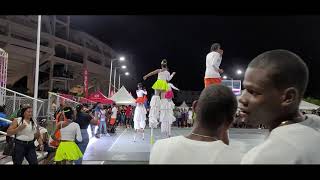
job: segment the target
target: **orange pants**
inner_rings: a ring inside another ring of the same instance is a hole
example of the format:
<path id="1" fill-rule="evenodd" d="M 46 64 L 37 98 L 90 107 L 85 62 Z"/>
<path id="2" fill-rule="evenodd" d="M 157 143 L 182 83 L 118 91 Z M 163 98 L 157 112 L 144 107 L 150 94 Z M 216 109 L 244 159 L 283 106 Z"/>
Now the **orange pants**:
<path id="1" fill-rule="evenodd" d="M 216 85 L 221 84 L 222 80 L 221 82 L 221 78 L 204 78 L 204 83 L 206 88 L 207 87 L 212 84 L 218 84 Z"/>

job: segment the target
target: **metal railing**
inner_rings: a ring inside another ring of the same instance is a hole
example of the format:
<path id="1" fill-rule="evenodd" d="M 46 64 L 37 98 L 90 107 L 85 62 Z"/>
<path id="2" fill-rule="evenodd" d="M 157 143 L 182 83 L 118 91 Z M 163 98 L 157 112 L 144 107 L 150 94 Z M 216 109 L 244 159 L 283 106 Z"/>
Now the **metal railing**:
<path id="1" fill-rule="evenodd" d="M 18 108 L 19 110 L 20 105 L 24 104 L 28 104 L 33 105 L 33 102 L 36 101 L 37 103 L 37 118 L 40 114 L 40 112 L 43 107 L 44 103 L 44 101 L 37 99 L 34 98 L 18 92 L 11 90 L 6 88 L 0 87 L 0 89 L 5 91 L 5 100 L 6 112 L 7 114 L 11 114 L 17 110 Z"/>

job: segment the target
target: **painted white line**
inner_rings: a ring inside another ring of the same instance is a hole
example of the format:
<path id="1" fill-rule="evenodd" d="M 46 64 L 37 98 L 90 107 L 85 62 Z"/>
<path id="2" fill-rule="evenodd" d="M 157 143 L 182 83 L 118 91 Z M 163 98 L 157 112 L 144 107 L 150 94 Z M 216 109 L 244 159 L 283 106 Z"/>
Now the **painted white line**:
<path id="1" fill-rule="evenodd" d="M 127 130 L 126 128 L 121 134 L 115 141 L 108 150 L 109 151 L 110 151 L 120 138 Z"/>

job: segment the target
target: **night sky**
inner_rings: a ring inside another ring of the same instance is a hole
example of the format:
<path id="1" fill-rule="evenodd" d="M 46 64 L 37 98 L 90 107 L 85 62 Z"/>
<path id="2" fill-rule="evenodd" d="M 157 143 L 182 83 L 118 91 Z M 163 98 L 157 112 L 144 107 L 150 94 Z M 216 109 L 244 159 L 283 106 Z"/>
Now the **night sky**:
<path id="1" fill-rule="evenodd" d="M 124 80 L 129 90 L 134 90 L 137 82 L 142 82 L 149 90 L 156 79 L 156 76 L 150 77 L 147 81 L 143 81 L 142 77 L 149 72 L 160 67 L 161 59 L 167 58 L 170 72 L 176 71 L 177 73 L 172 82 L 179 88 L 183 90 L 203 90 L 203 79 L 205 68 L 205 58 L 210 49 L 211 43 L 218 42 L 221 44 L 224 51 L 221 68 L 225 70 L 225 74 L 236 79 L 244 77 L 237 77 L 235 73 L 236 69 L 240 69 L 244 70 L 249 62 L 259 54 L 265 51 L 279 48 L 290 50 L 298 54 L 307 63 L 310 73 L 310 78 L 306 96 L 312 96 L 320 99 L 320 89 L 318 81 L 320 74 L 318 69 L 319 65 L 320 52 L 318 48 L 320 47 L 320 16 L 223 16 L 183 15 L 175 16 L 163 15 L 159 16 L 117 15 L 107 15 L 103 16 L 71 16 L 71 23 L 75 28 L 86 32 L 94 36 L 109 45 L 116 51 L 126 56 L 129 60 L 129 70 L 134 76 Z"/>

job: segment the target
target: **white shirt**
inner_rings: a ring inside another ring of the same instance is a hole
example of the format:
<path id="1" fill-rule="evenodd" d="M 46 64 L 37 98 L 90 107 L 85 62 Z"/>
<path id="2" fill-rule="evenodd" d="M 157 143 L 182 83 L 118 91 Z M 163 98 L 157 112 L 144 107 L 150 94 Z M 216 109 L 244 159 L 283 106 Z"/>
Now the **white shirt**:
<path id="1" fill-rule="evenodd" d="M 158 75 L 158 79 L 168 81 L 170 80 L 170 74 L 166 69 L 165 71 L 159 72 Z"/>
<path id="2" fill-rule="evenodd" d="M 71 123 L 67 126 L 63 128 L 60 130 L 61 134 L 61 140 L 65 140 L 74 141 L 76 138 L 77 140 L 77 141 L 81 142 L 82 140 L 82 138 L 79 124 L 78 124 L 74 122 Z"/>
<path id="3" fill-rule="evenodd" d="M 105 117 L 106 111 L 104 109 L 100 109 L 100 113 L 99 111 L 100 117 L 100 121 L 105 121 L 106 119 L 106 115 Z"/>
<path id="4" fill-rule="evenodd" d="M 144 97 L 142 96 L 147 95 L 147 91 L 142 90 L 138 90 L 136 91 L 137 97 Z"/>
<path id="5" fill-rule="evenodd" d="M 188 119 L 192 119 L 193 112 L 191 111 L 193 110 L 189 110 L 188 113 Z"/>
<path id="6" fill-rule="evenodd" d="M 112 113 L 111 118 L 116 118 L 117 116 L 117 108 L 115 107 L 112 108 Z"/>
<path id="7" fill-rule="evenodd" d="M 149 164 L 240 164 L 241 159 L 242 155 L 238 150 L 234 149 L 220 141 L 207 142 L 201 141 L 192 140 L 187 138 L 183 136 L 175 136 L 177 137 L 166 138 L 168 139 L 159 140 L 155 143 L 151 151 Z"/>
<path id="8" fill-rule="evenodd" d="M 48 132 L 46 128 L 42 127 L 39 127 L 40 135 L 43 140 L 43 134 L 47 133 Z M 39 143 L 37 139 L 34 143 L 36 147 L 40 144 Z M 50 135 L 49 138 L 51 138 Z"/>
<path id="9" fill-rule="evenodd" d="M 17 131 L 16 138 L 17 139 L 23 141 L 33 141 L 35 137 L 34 135 L 37 131 L 36 126 L 35 124 L 33 128 L 32 127 L 32 123 L 30 120 L 29 125 L 24 119 L 23 123 L 26 124 L 26 127 L 22 130 L 18 132 Z M 22 124 L 20 124 L 21 122 L 22 118 L 17 118 L 17 119 L 18 126 Z"/>
<path id="10" fill-rule="evenodd" d="M 220 78 L 220 73 L 215 69 L 219 69 L 221 63 L 222 57 L 218 52 L 213 51 L 208 54 L 207 53 L 206 60 L 206 65 L 205 78 Z"/>
<path id="11" fill-rule="evenodd" d="M 243 164 L 320 164 L 320 152 L 319 154 L 320 146 L 320 117 L 315 115 L 307 115 L 308 119 L 302 122 L 278 127 L 271 131 L 269 136 L 266 141 L 250 150 L 249 152 L 245 154 L 241 162 Z"/>

